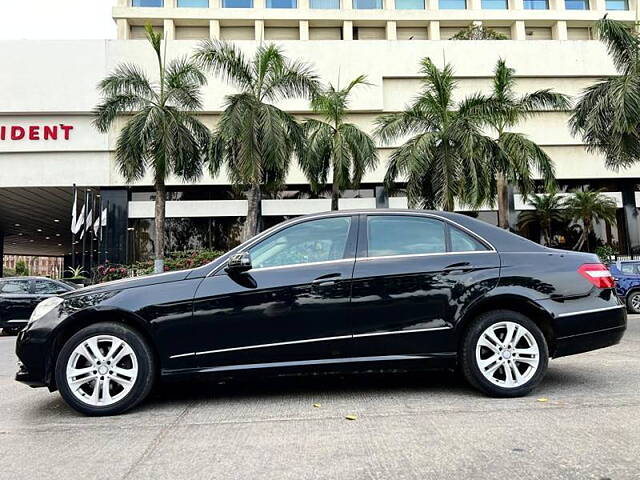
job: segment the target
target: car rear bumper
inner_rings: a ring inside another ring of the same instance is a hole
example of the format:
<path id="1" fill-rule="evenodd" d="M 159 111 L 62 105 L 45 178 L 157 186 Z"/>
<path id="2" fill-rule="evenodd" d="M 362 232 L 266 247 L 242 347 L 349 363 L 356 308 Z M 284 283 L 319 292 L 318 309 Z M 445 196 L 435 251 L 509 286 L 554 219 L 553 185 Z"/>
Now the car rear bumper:
<path id="1" fill-rule="evenodd" d="M 556 345 L 554 358 L 581 353 L 607 347 L 618 344 L 622 338 L 627 326 L 619 326 L 597 331 L 589 332 L 556 339 Z"/>

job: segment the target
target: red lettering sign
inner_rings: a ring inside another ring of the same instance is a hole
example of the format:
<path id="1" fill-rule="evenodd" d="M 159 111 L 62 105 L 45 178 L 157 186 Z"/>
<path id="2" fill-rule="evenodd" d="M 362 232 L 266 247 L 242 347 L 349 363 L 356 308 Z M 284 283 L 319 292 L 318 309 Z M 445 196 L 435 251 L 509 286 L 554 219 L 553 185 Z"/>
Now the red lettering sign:
<path id="1" fill-rule="evenodd" d="M 26 140 L 35 141 L 56 141 L 60 139 L 70 140 L 72 130 L 74 130 L 74 125 L 59 124 L 57 125 L 31 125 L 23 127 L 18 125 L 0 125 L 0 141 L 5 141 L 9 140 L 16 141 Z M 61 130 L 61 136 L 59 134 Z"/>

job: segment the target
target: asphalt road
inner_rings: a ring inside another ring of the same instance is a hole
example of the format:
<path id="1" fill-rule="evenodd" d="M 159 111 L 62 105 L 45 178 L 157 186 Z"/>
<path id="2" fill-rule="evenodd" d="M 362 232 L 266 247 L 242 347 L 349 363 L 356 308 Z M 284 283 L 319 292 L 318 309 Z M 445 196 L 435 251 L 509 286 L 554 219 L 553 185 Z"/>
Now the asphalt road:
<path id="1" fill-rule="evenodd" d="M 31 389 L 15 382 L 14 337 L 0 337 L 0 479 L 83 479 L 244 479 L 488 479 L 640 479 L 640 316 L 630 318 L 628 331 L 620 346 L 553 361 L 541 388 L 527 398 L 496 400 L 477 394 L 452 374 L 371 374 L 356 376 L 317 376 L 174 385 L 157 391 L 142 406 L 123 416 L 107 418 L 86 418 L 66 407 L 59 396 L 42 389 Z M 357 420 L 346 420 L 347 415 L 355 415 Z"/>

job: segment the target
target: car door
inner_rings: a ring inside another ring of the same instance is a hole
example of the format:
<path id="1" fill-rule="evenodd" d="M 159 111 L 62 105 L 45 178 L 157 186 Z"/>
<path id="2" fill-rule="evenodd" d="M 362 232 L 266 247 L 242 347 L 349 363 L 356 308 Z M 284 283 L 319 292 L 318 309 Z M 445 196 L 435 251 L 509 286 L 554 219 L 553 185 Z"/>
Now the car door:
<path id="1" fill-rule="evenodd" d="M 0 318 L 3 322 L 24 321 L 28 320 L 31 314 L 32 306 L 31 281 L 28 279 L 8 279 L 0 282 Z"/>
<path id="2" fill-rule="evenodd" d="M 473 234 L 442 219 L 426 215 L 388 214 L 370 214 L 363 218 L 364 225 L 360 227 L 359 244 L 352 285 L 352 316 L 354 320 L 354 347 L 356 356 L 373 357 L 392 355 L 438 354 L 455 352 L 453 329 L 456 319 L 462 308 L 494 287 L 497 283 L 500 262 L 497 254 L 491 246 Z"/>
<path id="3" fill-rule="evenodd" d="M 358 222 L 356 218 L 347 214 L 306 220 L 278 229 L 271 235 L 245 250 L 251 255 L 252 267 L 248 272 L 229 274 L 223 269 L 208 277 L 199 285 L 194 299 L 193 332 L 193 352 L 197 355 L 173 356 L 177 360 L 183 358 L 184 365 L 194 364 L 199 367 L 217 367 L 227 365 L 252 365 L 279 362 L 313 362 L 349 355 L 352 326 L 349 311 L 351 278 L 354 264 Z"/>

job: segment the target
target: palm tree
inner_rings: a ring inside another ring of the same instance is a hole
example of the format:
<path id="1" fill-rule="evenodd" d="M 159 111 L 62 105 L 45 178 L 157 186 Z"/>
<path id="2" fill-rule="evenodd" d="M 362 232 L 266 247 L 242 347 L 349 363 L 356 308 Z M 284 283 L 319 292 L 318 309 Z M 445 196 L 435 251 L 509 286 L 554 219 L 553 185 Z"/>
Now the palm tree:
<path id="1" fill-rule="evenodd" d="M 389 160 L 385 181 L 389 189 L 400 176 L 407 182 L 407 195 L 411 206 L 419 205 L 425 208 L 439 208 L 450 211 L 454 209 L 454 200 L 477 207 L 492 197 L 491 170 L 486 168 L 486 155 L 492 141 L 481 133 L 483 117 L 477 114 L 477 108 L 483 104 L 484 98 L 479 95 L 471 96 L 456 104 L 453 99 L 456 84 L 451 66 L 447 64 L 443 69 L 437 68 L 429 58 L 423 58 L 420 71 L 424 75 L 422 90 L 405 111 L 383 115 L 377 118 L 375 134 L 383 144 L 388 144 L 395 140 L 409 137 L 404 144 L 394 151 Z"/>
<path id="2" fill-rule="evenodd" d="M 601 153 L 605 156 L 606 166 L 613 169 L 628 167 L 640 159 L 640 92 L 638 88 L 640 81 L 640 39 L 637 32 L 633 30 L 633 26 L 609 19 L 605 17 L 594 25 L 600 38 L 605 44 L 619 75 L 610 77 L 584 89 L 574 109 L 570 122 L 574 134 L 581 136 L 589 151 Z"/>
<path id="3" fill-rule="evenodd" d="M 359 85 L 367 85 L 366 76 L 359 76 L 349 83 L 347 87 L 337 90 L 330 84 L 316 93 L 311 100 L 311 106 L 314 112 L 320 115 L 322 119 L 307 119 L 304 124 L 305 136 L 308 140 L 302 164 L 303 169 L 313 188 L 316 193 L 321 186 L 327 183 L 328 173 L 332 170 L 332 210 L 338 210 L 339 195 L 347 188 L 358 188 L 361 180 L 366 171 L 376 166 L 378 160 L 375 143 L 369 136 L 352 123 L 345 123 L 348 105 L 349 96 L 353 88 Z"/>
<path id="4" fill-rule="evenodd" d="M 603 189 L 593 190 L 587 188 L 584 190 L 574 190 L 572 196 L 567 198 L 564 203 L 568 216 L 575 222 L 582 221 L 583 227 L 583 233 L 575 247 L 580 250 L 585 243 L 587 251 L 590 251 L 589 239 L 589 235 L 593 230 L 593 225 L 595 222 L 602 221 L 612 224 L 616 224 L 616 212 L 617 206 L 614 200 L 602 194 Z"/>
<path id="5" fill-rule="evenodd" d="M 523 95 L 515 94 L 514 70 L 507 67 L 505 61 L 500 59 L 495 66 L 492 92 L 484 108 L 487 123 L 496 134 L 496 148 L 492 156 L 493 167 L 496 172 L 496 182 L 498 206 L 498 223 L 501 228 L 509 229 L 508 192 L 508 184 L 516 184 L 520 193 L 527 197 L 533 190 L 535 172 L 540 173 L 547 189 L 553 188 L 555 179 L 553 162 L 543 149 L 523 134 L 509 131 L 524 120 L 538 114 L 543 110 L 556 109 L 567 109 L 569 105 L 569 97 L 546 88 Z"/>
<path id="6" fill-rule="evenodd" d="M 304 144 L 303 130 L 293 116 L 274 105 L 279 100 L 293 98 L 309 98 L 317 90 L 317 77 L 306 63 L 289 61 L 278 46 L 272 45 L 260 45 L 251 60 L 234 45 L 218 40 L 201 42 L 195 54 L 196 61 L 205 68 L 221 76 L 238 88 L 241 92 L 226 96 L 224 108 L 213 136 L 210 152 L 209 167 L 213 176 L 225 165 L 231 181 L 238 188 L 247 188 L 248 212 L 243 231 L 243 240 L 249 239 L 261 230 L 261 201 L 264 190 L 278 191 L 284 182 L 293 156 L 300 157 Z"/>
<path id="7" fill-rule="evenodd" d="M 539 225 L 541 229 L 545 245 L 550 245 L 552 236 L 552 225 L 555 223 L 561 223 L 565 218 L 561 210 L 563 202 L 561 197 L 554 191 L 552 191 L 548 194 L 542 195 L 535 195 L 528 199 L 528 204 L 535 209 L 522 211 L 519 215 L 518 224 L 520 228 L 532 225 Z"/>
<path id="8" fill-rule="evenodd" d="M 148 170 L 152 170 L 155 192 L 155 273 L 163 271 L 165 248 L 165 208 L 166 192 L 165 181 L 172 174 L 188 182 L 201 176 L 203 162 L 206 156 L 210 137 L 208 129 L 197 118 L 194 113 L 202 107 L 200 89 L 206 82 L 206 78 L 196 65 L 184 57 L 167 62 L 161 51 L 161 35 L 153 31 L 151 25 L 145 25 L 146 35 L 156 54 L 158 64 L 159 82 L 156 86 L 141 68 L 132 64 L 121 64 L 98 85 L 103 100 L 94 110 L 94 124 L 100 132 L 107 133 L 119 115 L 127 115 L 127 120 L 117 138 L 115 153 L 115 159 L 120 172 L 127 182 L 139 181 Z"/>

